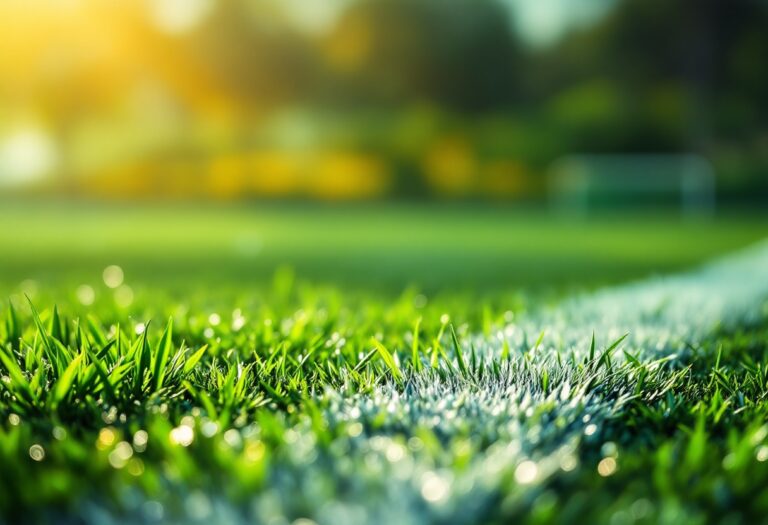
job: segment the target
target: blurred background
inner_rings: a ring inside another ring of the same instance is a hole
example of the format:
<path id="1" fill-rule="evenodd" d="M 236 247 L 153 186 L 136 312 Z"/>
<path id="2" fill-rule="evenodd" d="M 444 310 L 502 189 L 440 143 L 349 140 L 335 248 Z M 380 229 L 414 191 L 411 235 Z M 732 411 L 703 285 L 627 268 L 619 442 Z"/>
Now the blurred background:
<path id="1" fill-rule="evenodd" d="M 748 243 L 765 235 L 768 171 L 768 2 L 761 0 L 271 0 L 4 0 L 0 5 L 0 235 L 6 279 L 113 261 L 138 267 L 150 259 L 171 268 L 214 268 L 225 259 L 244 278 L 287 264 L 313 276 L 369 276 L 373 265 L 403 281 L 477 282 L 472 273 L 499 284 L 605 275 L 622 278 L 681 266 Z"/>

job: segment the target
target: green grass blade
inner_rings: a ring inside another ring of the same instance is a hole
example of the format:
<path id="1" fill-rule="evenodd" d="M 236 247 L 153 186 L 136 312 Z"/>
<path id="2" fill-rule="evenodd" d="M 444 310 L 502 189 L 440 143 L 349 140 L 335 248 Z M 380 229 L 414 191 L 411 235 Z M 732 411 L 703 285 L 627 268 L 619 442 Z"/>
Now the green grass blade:
<path id="1" fill-rule="evenodd" d="M 173 318 L 171 317 L 160 339 L 156 353 L 154 357 L 153 376 L 153 390 L 158 390 L 162 387 L 164 378 L 167 370 L 167 363 L 172 347 L 172 340 Z"/>
<path id="2" fill-rule="evenodd" d="M 18 389 L 24 398 L 28 401 L 36 401 L 37 397 L 33 392 L 30 385 L 23 372 L 17 363 L 15 358 L 7 353 L 4 349 L 0 348 L 0 360 L 8 372 L 13 387 Z M 15 393 L 11 390 L 8 390 L 12 393 Z"/>
<path id="3" fill-rule="evenodd" d="M 390 370 L 394 378 L 399 381 L 403 379 L 402 373 L 399 368 L 393 356 L 384 345 L 374 338 L 370 338 L 376 350 L 382 359 Z"/>
<path id="4" fill-rule="evenodd" d="M 54 366 L 60 367 L 61 366 L 59 362 L 58 353 L 55 346 L 51 340 L 44 326 L 36 309 L 29 296 L 25 296 L 29 303 L 32 313 L 34 322 L 45 349 L 48 355 L 48 358 Z"/>
<path id="5" fill-rule="evenodd" d="M 56 409 L 62 401 L 64 401 L 70 392 L 84 355 L 82 352 L 74 359 L 68 365 L 55 384 L 51 396 L 51 405 L 53 409 Z"/>
<path id="6" fill-rule="evenodd" d="M 420 327 L 422 320 L 421 316 L 415 321 L 413 330 L 412 353 L 411 360 L 413 369 L 419 373 L 422 369 L 422 364 L 421 359 L 419 353 L 419 345 Z"/>
<path id="7" fill-rule="evenodd" d="M 195 367 L 202 358 L 208 349 L 208 345 L 201 346 L 201 348 L 191 355 L 189 359 L 184 363 L 183 370 L 183 375 L 185 376 L 189 374 Z"/>
<path id="8" fill-rule="evenodd" d="M 462 349 L 453 325 L 452 323 L 450 326 L 451 337 L 455 350 L 459 368 L 461 372 L 464 377 L 469 377 L 469 371 L 463 355 Z"/>
<path id="9" fill-rule="evenodd" d="M 17 314 L 11 301 L 9 300 L 9 307 L 6 313 L 6 336 L 7 340 L 12 346 L 17 348 L 19 340 L 21 337 L 21 329 L 19 323 Z"/>

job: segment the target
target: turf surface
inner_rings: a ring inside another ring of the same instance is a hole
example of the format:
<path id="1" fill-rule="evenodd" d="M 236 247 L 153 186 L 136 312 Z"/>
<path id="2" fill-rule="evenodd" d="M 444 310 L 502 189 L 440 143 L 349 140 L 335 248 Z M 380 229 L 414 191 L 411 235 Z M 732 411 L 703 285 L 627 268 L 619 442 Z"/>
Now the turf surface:
<path id="1" fill-rule="evenodd" d="M 110 229 L 122 241 L 107 250 L 84 240 L 98 228 L 76 214 L 57 224 L 41 219 L 28 238 L 4 230 L 5 246 L 21 249 L 2 263 L 21 272 L 26 262 L 58 256 L 73 264 L 60 274 L 37 275 L 33 263 L 25 269 L 35 280 L 5 282 L 11 298 L 0 326 L 0 522 L 101 523 L 507 523 L 657 523 L 762 522 L 768 510 L 768 429 L 766 425 L 768 305 L 768 247 L 761 245 L 702 268 L 550 300 L 501 286 L 495 291 L 470 278 L 477 292 L 407 290 L 398 294 L 362 286 L 309 284 L 286 270 L 240 284 L 225 260 L 221 282 L 180 278 L 179 288 L 157 285 L 164 272 L 149 263 L 176 264 L 191 253 L 172 249 L 163 233 Z M 669 242 L 671 254 L 649 256 L 626 277 L 687 265 L 716 249 L 746 242 L 750 230 L 729 238 L 734 219 L 707 225 L 673 222 L 659 238 L 681 239 L 693 231 L 712 231 L 712 244 L 689 253 Z M 581 247 L 572 239 L 557 241 L 542 233 L 539 252 L 529 246 L 528 257 L 544 259 L 560 243 L 564 262 Z M 458 255 L 476 230 L 446 227 L 443 249 Z M 92 270 L 105 256 L 122 263 L 121 253 L 136 255 L 124 272 Z M 82 239 L 51 246 L 64 229 L 75 224 Z M 603 242 L 615 226 L 606 222 L 582 235 Z M 650 221 L 633 227 L 655 239 Z M 330 218 L 314 220 L 320 238 Z M 314 275 L 341 278 L 349 268 Z M 212 238 L 227 237 L 226 228 L 212 227 Z M 442 283 L 455 270 L 434 269 Z M 316 263 L 312 249 L 303 260 Z"/>
<path id="2" fill-rule="evenodd" d="M 586 218 L 554 215 L 545 211 L 501 207 L 388 205 L 379 204 L 332 207 L 313 205 L 270 206 L 258 204 L 227 207 L 147 204 L 143 206 L 24 202 L 0 202 L 1 287 L 31 278 L 46 284 L 69 280 L 72 285 L 97 281 L 104 267 L 114 263 L 123 267 L 130 282 L 150 282 L 164 288 L 194 288 L 205 282 L 227 288 L 233 283 L 260 285 L 272 279 L 276 267 L 289 266 L 305 279 L 359 289 L 398 292 L 410 284 L 422 290 L 479 291 L 518 288 L 553 288 L 595 286 L 684 269 L 720 254 L 746 246 L 768 235 L 768 215 L 729 210 L 711 218 L 687 219 L 674 212 L 607 214 Z"/>

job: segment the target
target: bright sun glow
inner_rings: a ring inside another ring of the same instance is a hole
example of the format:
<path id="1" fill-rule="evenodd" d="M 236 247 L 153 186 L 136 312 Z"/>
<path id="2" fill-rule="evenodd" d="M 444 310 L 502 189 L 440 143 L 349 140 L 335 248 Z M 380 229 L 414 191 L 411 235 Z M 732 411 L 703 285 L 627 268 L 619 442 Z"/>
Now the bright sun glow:
<path id="1" fill-rule="evenodd" d="M 215 4 L 212 0 L 151 0 L 149 5 L 152 18 L 157 27 L 163 31 L 172 34 L 180 34 L 192 30 L 201 23 L 210 12 Z"/>
<path id="2" fill-rule="evenodd" d="M 322 33 L 331 28 L 344 11 L 352 2 L 352 0 L 281 0 L 280 6 L 292 21 L 301 29 L 310 33 Z"/>
<path id="3" fill-rule="evenodd" d="M 50 173 L 56 163 L 56 147 L 51 137 L 43 130 L 34 127 L 16 128 L 6 135 L 0 135 L 0 185 L 7 186 L 28 183 L 39 179 Z"/>

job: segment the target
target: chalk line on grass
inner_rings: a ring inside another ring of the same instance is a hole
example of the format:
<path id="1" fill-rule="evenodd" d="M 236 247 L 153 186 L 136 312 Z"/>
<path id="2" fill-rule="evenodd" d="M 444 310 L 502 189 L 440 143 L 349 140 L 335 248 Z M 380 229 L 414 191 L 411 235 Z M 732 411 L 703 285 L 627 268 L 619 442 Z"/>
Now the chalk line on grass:
<path id="1" fill-rule="evenodd" d="M 588 448 L 613 458 L 617 447 L 603 431 L 635 397 L 636 375 L 607 366 L 584 366 L 594 332 L 597 353 L 624 334 L 629 334 L 620 346 L 651 367 L 671 374 L 721 330 L 739 329 L 764 319 L 768 285 L 768 244 L 764 243 L 686 274 L 645 280 L 567 299 L 556 308 L 524 315 L 489 339 L 480 336 L 469 338 L 483 362 L 479 372 L 461 374 L 454 354 L 451 374 L 429 369 L 407 375 L 405 383 L 386 382 L 365 395 L 329 389 L 317 395 L 323 422 L 304 418 L 286 432 L 285 445 L 274 451 L 266 484 L 245 510 L 234 508 L 221 497 L 211 497 L 208 513 L 199 522 L 251 522 L 286 524 L 301 515 L 322 524 L 395 523 L 402 525 L 430 522 L 473 523 L 496 511 L 508 516 L 523 513 L 538 497 L 545 497 L 546 481 L 579 467 Z M 622 465 L 620 456 L 599 473 L 607 476 Z M 545 334 L 538 349 L 530 349 L 542 329 Z M 509 359 L 500 359 L 505 339 L 509 347 Z M 657 388 L 650 377 L 645 388 Z M 616 364 L 624 360 L 617 348 Z M 335 437 L 323 443 L 325 432 Z"/>

